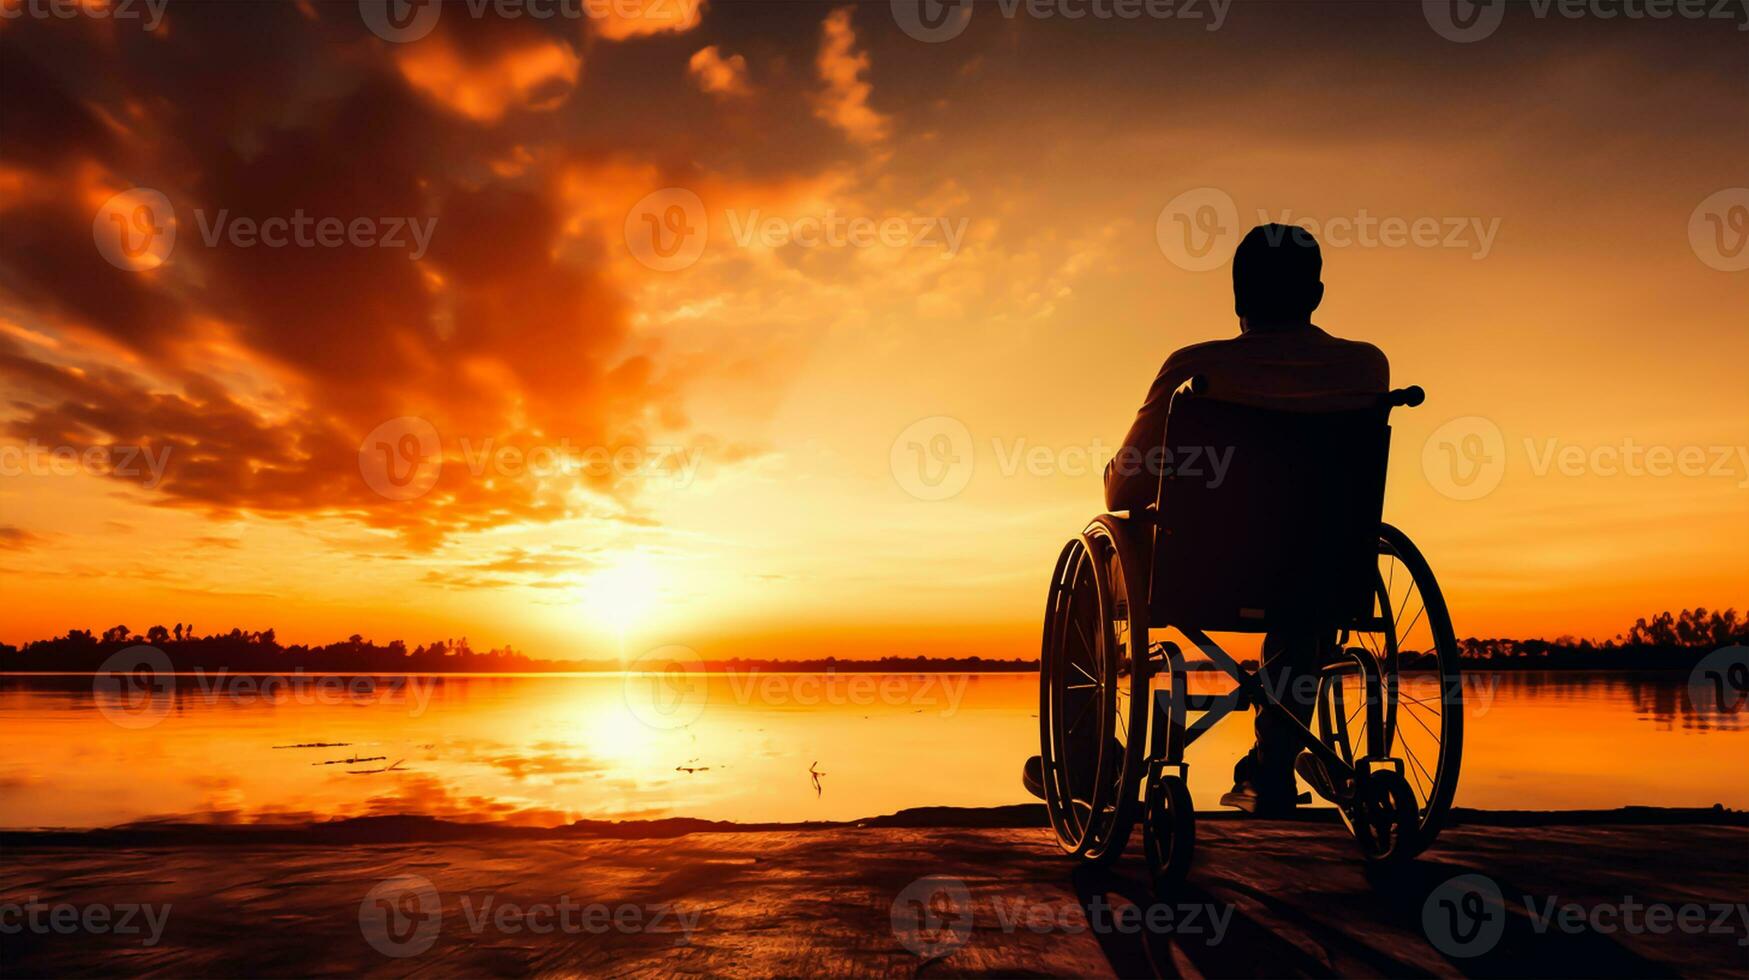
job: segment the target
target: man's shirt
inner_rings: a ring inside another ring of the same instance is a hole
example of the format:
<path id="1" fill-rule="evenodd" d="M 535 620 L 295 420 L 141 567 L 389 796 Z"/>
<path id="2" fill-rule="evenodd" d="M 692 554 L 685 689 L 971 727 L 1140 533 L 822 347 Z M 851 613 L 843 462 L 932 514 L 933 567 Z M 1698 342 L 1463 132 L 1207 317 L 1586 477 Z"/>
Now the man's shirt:
<path id="1" fill-rule="evenodd" d="M 1112 511 L 1141 509 L 1156 501 L 1159 474 L 1141 461 L 1164 444 L 1167 411 L 1174 392 L 1197 374 L 1208 380 L 1208 397 L 1266 408 L 1305 411 L 1334 411 L 1364 407 L 1389 389 L 1389 364 L 1384 354 L 1372 344 L 1336 338 L 1314 326 L 1289 330 L 1252 331 L 1233 338 L 1192 345 L 1174 353 L 1160 370 L 1117 455 L 1105 470 L 1106 504 Z"/>

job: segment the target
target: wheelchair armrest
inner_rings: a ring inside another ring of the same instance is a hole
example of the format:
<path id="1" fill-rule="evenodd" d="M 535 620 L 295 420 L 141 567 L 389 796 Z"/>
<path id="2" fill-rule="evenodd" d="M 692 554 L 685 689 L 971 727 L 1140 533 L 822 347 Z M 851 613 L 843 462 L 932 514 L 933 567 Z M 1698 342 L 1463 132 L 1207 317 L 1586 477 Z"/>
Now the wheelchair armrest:
<path id="1" fill-rule="evenodd" d="M 1391 391 L 1382 397 L 1382 403 L 1385 408 L 1402 407 L 1417 407 L 1424 403 L 1426 395 L 1423 389 L 1419 386 L 1410 386 L 1405 388 Z"/>
<path id="2" fill-rule="evenodd" d="M 1152 527 L 1160 527 L 1162 523 L 1161 517 L 1155 506 L 1151 505 L 1142 509 L 1110 512 L 1110 516 L 1122 520 Z"/>

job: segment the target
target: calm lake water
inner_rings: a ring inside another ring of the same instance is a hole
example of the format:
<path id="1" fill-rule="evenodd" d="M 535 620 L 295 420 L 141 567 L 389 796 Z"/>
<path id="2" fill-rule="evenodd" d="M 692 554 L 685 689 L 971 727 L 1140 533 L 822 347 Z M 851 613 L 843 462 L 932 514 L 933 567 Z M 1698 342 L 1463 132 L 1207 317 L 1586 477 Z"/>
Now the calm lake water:
<path id="1" fill-rule="evenodd" d="M 277 680 L 264 692 L 253 679 L 182 676 L 174 689 L 117 690 L 89 678 L 0 677 L 0 826 L 88 828 L 138 821 L 271 822 L 403 813 L 548 825 L 584 818 L 691 816 L 742 821 L 845 820 L 926 805 L 992 805 L 1027 801 L 1018 778 L 1023 757 L 1037 751 L 1037 675 L 717 674 L 692 691 L 651 675 L 469 676 Z M 1487 808 L 1749 805 L 1749 733 L 1744 714 L 1699 713 L 1690 705 L 1685 674 L 1515 672 L 1468 677 L 1465 755 L 1457 805 Z M 1191 785 L 1199 807 L 1213 809 L 1251 735 L 1248 719 L 1225 721 L 1191 750 Z M 1199 677 L 1195 687 L 1220 690 L 1222 678 Z"/>

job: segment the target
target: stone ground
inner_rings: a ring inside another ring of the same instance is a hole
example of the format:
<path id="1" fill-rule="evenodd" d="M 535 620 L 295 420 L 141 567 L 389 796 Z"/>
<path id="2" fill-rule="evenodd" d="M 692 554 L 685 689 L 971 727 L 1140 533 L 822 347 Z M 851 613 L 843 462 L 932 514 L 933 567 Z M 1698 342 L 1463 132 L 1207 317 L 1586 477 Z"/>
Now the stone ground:
<path id="1" fill-rule="evenodd" d="M 1110 870 L 1076 866 L 1035 827 L 870 825 L 679 833 L 686 825 L 510 832 L 437 825 L 255 834 L 239 829 L 0 835 L 0 974 L 10 976 L 114 975 L 245 976 L 729 975 L 734 976 L 1749 976 L 1749 830 L 1737 819 L 1688 823 L 1553 816 L 1454 825 L 1428 854 L 1393 875 L 1369 874 L 1341 826 L 1324 821 L 1262 822 L 1209 817 L 1200 821 L 1197 864 L 1180 893 L 1157 899 L 1148 892 L 1138 845 Z M 133 935 L 99 929 L 33 930 L 9 905 L 31 902 L 52 927 L 53 906 L 102 907 L 117 920 L 135 905 L 163 914 L 160 940 L 148 946 L 144 912 L 132 913 Z M 1550 901 L 1584 910 L 1579 925 L 1538 924 Z M 1691 935 L 1643 908 L 1690 906 Z"/>

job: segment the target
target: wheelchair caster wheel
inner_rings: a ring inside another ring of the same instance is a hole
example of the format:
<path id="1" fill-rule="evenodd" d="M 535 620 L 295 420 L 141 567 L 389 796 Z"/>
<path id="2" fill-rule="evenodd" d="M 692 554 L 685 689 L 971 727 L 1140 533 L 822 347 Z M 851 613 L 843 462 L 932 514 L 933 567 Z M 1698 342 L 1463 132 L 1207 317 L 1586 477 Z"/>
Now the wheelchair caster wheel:
<path id="1" fill-rule="evenodd" d="M 1166 774 L 1148 789 L 1144 847 L 1156 894 L 1164 894 L 1183 881 L 1192 862 L 1195 844 L 1195 816 L 1191 796 L 1183 778 Z"/>
<path id="2" fill-rule="evenodd" d="M 1413 792 L 1402 775 L 1391 770 L 1367 774 L 1357 785 L 1350 822 L 1365 859 L 1372 862 L 1390 862 L 1405 859 L 1417 851 L 1413 840 L 1418 823 L 1418 815 Z"/>

